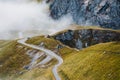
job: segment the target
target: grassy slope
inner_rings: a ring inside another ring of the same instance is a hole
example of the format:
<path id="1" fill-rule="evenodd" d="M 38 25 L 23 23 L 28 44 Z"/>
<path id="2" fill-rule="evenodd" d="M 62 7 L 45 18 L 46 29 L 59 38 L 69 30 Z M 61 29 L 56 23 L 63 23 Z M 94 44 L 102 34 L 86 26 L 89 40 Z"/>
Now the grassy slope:
<path id="1" fill-rule="evenodd" d="M 65 47 L 59 50 L 59 52 L 62 56 L 64 60 L 64 62 L 61 66 L 59 70 L 59 72 L 63 80 L 119 80 L 120 78 L 120 49 L 119 51 L 120 46 L 120 42 L 113 42 L 109 43 L 103 43 L 93 46 L 90 47 L 82 50 L 78 52 L 79 51 L 75 51 L 75 50 L 68 47 Z M 45 47 L 50 49 L 53 50 L 57 44 L 60 44 L 59 41 L 57 41 L 51 38 L 52 39 L 42 37 L 38 36 L 40 37 L 35 37 L 28 40 L 27 43 L 38 45 L 39 44 L 42 42 L 45 42 Z"/>
<path id="2" fill-rule="evenodd" d="M 85 49 L 77 53 L 73 53 L 75 54 L 70 56 L 64 59 L 64 63 L 62 65 L 59 70 L 62 78 L 64 79 L 62 80 L 119 80 L 120 78 L 120 48 L 119 50 L 120 46 L 120 42 L 114 42 L 110 43 L 106 43 L 102 44 L 102 43 Z"/>
<path id="3" fill-rule="evenodd" d="M 59 42 L 53 39 L 47 38 L 46 38 L 43 36 L 38 36 L 36 37 L 30 38 L 27 42 L 27 43 L 36 45 L 40 45 L 41 42 L 44 42 L 44 46 L 49 49 L 54 49 L 57 45 L 58 43 L 59 45 Z"/>
<path id="4" fill-rule="evenodd" d="M 54 80 L 54 77 L 51 71 L 51 67 L 47 68 L 43 69 L 45 68 L 41 69 L 43 68 L 36 68 L 32 70 L 28 71 L 14 79 L 17 80 Z"/>
<path id="5" fill-rule="evenodd" d="M 70 48 L 66 46 L 59 50 L 60 55 L 63 57 L 64 61 L 64 63 L 60 66 L 59 71 L 60 74 L 63 80 L 119 80 L 120 78 L 120 53 L 119 47 L 120 49 L 120 42 L 112 42 L 110 43 L 103 43 L 87 48 L 80 51 L 75 51 L 75 49 Z M 17 45 L 21 46 L 15 41 L 9 41 L 7 42 L 1 42 L 0 46 L 2 45 L 1 49 L 0 50 L 0 65 L 3 64 L 4 64 L 2 68 L 0 66 L 0 74 L 3 73 L 16 73 L 16 71 L 21 71 L 23 66 L 24 65 L 29 63 L 29 59 L 27 55 L 23 53 L 26 53 L 25 46 L 23 46 L 24 48 L 19 48 L 18 49 Z M 29 71 L 27 71 L 23 74 L 17 76 L 19 77 L 14 80 L 21 80 L 19 79 L 26 80 L 53 80 L 53 75 L 51 72 L 52 65 L 51 67 L 43 69 L 39 68 L 34 69 Z M 31 38 L 26 42 L 28 43 L 38 45 L 42 42 L 45 42 L 45 47 L 49 49 L 54 50 L 58 44 L 64 45 L 60 43 L 60 42 L 53 39 L 43 37 L 39 36 Z"/>
<path id="6" fill-rule="evenodd" d="M 23 49 L 25 48 L 19 48 L 16 46 L 20 45 L 15 41 L 7 41 L 9 42 L 4 42 L 4 43 L 0 45 L 1 46 L 0 53 L 0 65 L 2 65 L 2 67 L 0 67 L 0 74 L 12 74 L 17 72 L 18 71 L 22 70 L 23 65 L 28 64 L 29 60 L 30 60 L 28 56 L 25 54 L 23 54 L 27 51 Z"/>
<path id="7" fill-rule="evenodd" d="M 0 79 L 5 80 L 11 79 L 12 80 L 22 80 L 20 79 L 25 80 L 53 80 L 54 77 L 51 71 L 52 65 L 53 65 L 57 62 L 56 61 L 54 58 L 51 62 L 52 62 L 48 67 L 44 68 L 39 68 L 28 71 L 24 69 L 23 70 L 23 66 L 28 65 L 30 62 L 30 57 L 29 59 L 28 55 L 24 54 L 28 51 L 26 50 L 31 50 L 31 48 L 27 47 L 17 43 L 17 41 L 1 41 L 0 44 L 0 49 L 1 47 L 0 52 Z M 23 74 L 19 74 L 20 72 L 24 72 Z"/>
<path id="8" fill-rule="evenodd" d="M 42 42 L 44 42 L 45 48 L 52 50 L 55 50 L 57 45 L 60 45 L 65 46 L 63 48 L 59 50 L 59 54 L 64 58 L 65 58 L 67 54 L 67 57 L 71 52 L 71 54 L 78 51 L 75 51 L 75 49 L 69 47 L 64 45 L 58 41 L 53 39 L 54 38 L 46 38 L 43 36 L 38 36 L 36 37 L 31 38 L 26 42 L 30 44 L 38 45 Z"/>

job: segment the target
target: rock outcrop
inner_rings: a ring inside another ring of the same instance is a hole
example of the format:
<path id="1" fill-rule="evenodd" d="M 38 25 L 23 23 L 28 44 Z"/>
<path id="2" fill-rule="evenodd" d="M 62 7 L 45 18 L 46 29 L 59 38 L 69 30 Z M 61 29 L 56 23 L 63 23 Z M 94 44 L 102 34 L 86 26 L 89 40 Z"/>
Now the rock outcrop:
<path id="1" fill-rule="evenodd" d="M 57 34 L 54 36 L 53 37 L 57 40 L 58 40 L 64 44 L 69 46 L 73 48 L 81 49 L 86 47 L 100 43 L 102 43 L 114 41 L 120 41 L 120 35 L 119 37 L 120 33 L 115 31 L 109 30 L 94 29 L 81 29 L 79 30 L 68 30 L 65 32 Z"/>
<path id="2" fill-rule="evenodd" d="M 57 19 L 58 19 L 63 16 L 67 14 L 71 14 L 73 18 L 74 22 L 80 25 L 91 25 L 105 27 L 105 28 L 120 29 L 120 0 L 53 0 L 53 1 L 50 7 L 51 13 L 52 18 Z"/>

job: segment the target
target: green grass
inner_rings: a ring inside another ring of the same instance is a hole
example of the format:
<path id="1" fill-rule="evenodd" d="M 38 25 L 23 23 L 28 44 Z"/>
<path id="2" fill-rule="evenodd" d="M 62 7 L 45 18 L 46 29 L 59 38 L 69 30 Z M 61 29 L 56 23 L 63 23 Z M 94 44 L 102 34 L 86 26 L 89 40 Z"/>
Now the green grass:
<path id="1" fill-rule="evenodd" d="M 120 78 L 120 42 L 101 43 L 87 48 L 79 51 L 77 51 L 74 49 L 67 46 L 66 46 L 58 41 L 53 39 L 54 38 L 47 38 L 43 36 L 37 36 L 31 38 L 27 41 L 26 42 L 30 44 L 38 45 L 42 42 L 46 43 L 45 44 L 45 48 L 52 50 L 55 50 L 57 45 L 61 45 L 64 47 L 60 49 L 59 48 L 58 54 L 61 55 L 64 61 L 62 65 L 59 68 L 59 73 L 62 79 L 63 80 L 119 80 Z M 0 41 L 0 65 L 4 65 L 1 67 L 0 68 L 0 78 L 4 79 L 2 80 L 7 80 L 11 78 L 11 80 L 54 80 L 54 77 L 51 71 L 52 68 L 55 63 L 56 65 L 56 60 L 54 59 L 46 65 L 51 64 L 51 65 L 45 68 L 36 68 L 29 71 L 23 70 L 23 66 L 30 63 L 30 58 L 25 54 L 27 50 L 31 50 L 32 48 L 17 43 L 17 41 L 2 41 L 4 40 Z M 24 71 L 24 73 L 20 75 L 17 75 L 15 74 L 21 71 Z M 7 75 L 13 75 L 11 76 L 5 76 Z M 2 78 L 4 77 L 5 79 Z M 20 47 L 21 46 L 23 47 Z M 13 77 L 15 78 L 12 78 Z"/>
<path id="2" fill-rule="evenodd" d="M 39 68 L 34 68 L 34 69 L 27 71 L 23 71 L 25 72 L 21 75 L 16 76 L 18 77 L 13 78 L 13 80 L 54 80 L 54 75 L 53 77 L 52 69 L 53 65 L 57 64 L 56 63 L 56 59 L 52 59 L 49 63 L 45 64 L 46 65 L 50 64 L 50 65 L 44 68 L 41 68 L 37 67 Z"/>
<path id="3" fill-rule="evenodd" d="M 53 68 L 51 67 L 44 69 L 40 68 L 36 68 L 32 70 L 28 71 L 21 75 L 14 79 L 17 80 L 54 80 L 54 77 L 51 70 Z"/>
<path id="4" fill-rule="evenodd" d="M 53 49 L 58 45 L 56 44 L 60 44 L 61 43 L 51 38 L 46 38 L 43 36 L 38 36 L 36 37 L 30 38 L 27 42 L 27 43 L 36 45 L 40 45 L 41 42 L 44 42 L 44 46 L 49 49 Z"/>
<path id="5" fill-rule="evenodd" d="M 78 52 L 74 50 L 76 49 L 71 48 L 67 46 L 66 46 L 58 41 L 52 38 L 46 38 L 43 36 L 39 36 L 31 38 L 26 42 L 30 44 L 38 45 L 42 42 L 44 42 L 45 46 L 45 48 L 52 50 L 55 50 L 57 45 L 61 45 L 64 47 L 60 49 L 59 49 L 58 53 L 64 58 L 67 54 L 67 56 L 71 53 L 76 52 Z"/>
<path id="6" fill-rule="evenodd" d="M 4 65 L 1 67 L 0 68 L 0 74 L 7 74 L 5 75 L 10 74 L 14 74 L 20 71 L 21 70 L 22 70 L 23 65 L 28 64 L 29 60 L 30 60 L 28 56 L 24 53 L 27 51 L 23 49 L 25 48 L 20 48 L 22 49 L 18 48 L 18 44 L 19 45 L 16 41 L 12 41 L 8 43 L 7 43 L 5 47 L 4 45 L 0 51 L 0 65 Z"/>
<path id="7" fill-rule="evenodd" d="M 64 79 L 62 80 L 119 80 L 120 78 L 120 48 L 119 50 L 120 46 L 120 42 L 112 42 L 110 43 L 99 44 L 85 49 L 83 49 L 83 50 L 76 53 L 75 52 L 73 56 L 71 53 L 71 56 L 67 57 L 64 59 L 64 63 L 60 66 L 59 73 L 60 73 L 62 78 Z"/>
<path id="8" fill-rule="evenodd" d="M 4 48 L 3 47 L 8 45 L 6 44 L 8 44 L 12 41 L 0 40 L 0 48 Z"/>
<path id="9" fill-rule="evenodd" d="M 64 62 L 59 68 L 59 74 L 61 75 L 62 79 L 63 80 L 119 80 L 120 78 L 120 46 L 120 42 L 112 42 L 108 43 L 103 43 L 96 45 L 90 47 L 79 51 L 77 51 L 74 49 L 70 48 L 66 46 L 62 48 L 59 50 L 59 54 L 63 57 L 64 61 Z M 40 37 L 35 37 L 30 39 L 27 41 L 28 43 L 37 45 L 41 42 L 45 42 L 46 44 L 46 48 L 53 50 L 58 43 L 59 45 L 59 42 L 53 39 L 42 37 L 38 36 Z M 52 47 L 51 45 L 52 42 Z"/>
<path id="10" fill-rule="evenodd" d="M 9 41 L 5 42 L 1 42 L 0 47 L 1 45 L 0 54 L 0 78 L 3 80 L 9 80 L 7 79 L 16 80 L 35 80 L 33 79 L 38 80 L 53 80 L 54 77 L 51 71 L 52 66 L 55 64 L 56 64 L 56 59 L 53 58 L 50 62 L 45 64 L 45 65 L 49 65 L 47 67 L 43 68 L 38 68 L 28 71 L 24 69 L 23 70 L 23 66 L 28 65 L 30 62 L 30 57 L 27 55 L 26 54 L 27 50 L 31 50 L 32 48 L 22 45 L 18 43 L 16 42 L 18 41 Z M 19 74 L 21 71 L 24 72 L 22 75 Z M 1 66 L 2 64 L 2 68 Z"/>
<path id="11" fill-rule="evenodd" d="M 44 42 L 44 47 L 48 49 L 52 50 L 56 49 L 57 45 L 61 45 L 65 46 L 63 44 L 56 40 L 52 38 L 46 38 L 43 36 L 36 36 L 38 37 L 33 37 L 27 40 L 26 43 L 30 44 L 39 45 L 40 45 L 40 43 Z"/>

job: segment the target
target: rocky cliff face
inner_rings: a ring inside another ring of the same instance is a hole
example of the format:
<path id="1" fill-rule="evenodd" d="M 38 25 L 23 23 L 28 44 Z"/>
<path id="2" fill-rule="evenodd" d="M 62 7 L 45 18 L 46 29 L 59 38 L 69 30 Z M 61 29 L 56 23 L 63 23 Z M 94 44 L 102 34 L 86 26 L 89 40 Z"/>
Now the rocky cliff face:
<path id="1" fill-rule="evenodd" d="M 71 14 L 73 18 L 73 19 L 77 24 L 84 25 L 95 25 L 107 28 L 118 29 L 120 29 L 120 0 L 54 0 L 50 7 L 51 12 L 51 16 L 55 19 L 58 19 L 63 16 L 67 14 Z"/>
<path id="2" fill-rule="evenodd" d="M 81 49 L 86 47 L 100 43 L 103 43 L 113 41 L 120 41 L 120 35 L 119 37 L 120 33 L 119 32 L 108 30 L 91 29 L 81 29 L 79 30 L 69 30 L 65 32 L 61 33 L 58 34 L 53 37 L 57 40 L 58 40 L 64 44 L 69 46 L 73 48 Z"/>

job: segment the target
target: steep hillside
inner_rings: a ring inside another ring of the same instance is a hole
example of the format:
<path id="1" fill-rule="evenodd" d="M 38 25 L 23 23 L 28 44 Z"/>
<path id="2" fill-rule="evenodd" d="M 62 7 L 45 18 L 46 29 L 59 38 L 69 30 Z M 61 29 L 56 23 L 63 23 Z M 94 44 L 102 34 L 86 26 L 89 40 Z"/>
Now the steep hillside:
<path id="1" fill-rule="evenodd" d="M 112 42 L 108 43 L 101 43 L 97 45 L 89 47 L 90 48 L 83 49 L 79 51 L 75 51 L 75 49 L 67 48 L 62 47 L 58 52 L 61 54 L 62 54 L 63 60 L 64 58 L 64 63 L 60 67 L 59 72 L 62 78 L 62 80 L 80 80 L 78 79 L 85 80 L 119 80 L 120 76 L 120 49 L 119 51 L 120 46 L 120 42 Z M 30 39 L 27 41 L 30 43 L 32 42 L 29 42 L 34 40 L 37 42 L 33 44 L 36 44 L 42 42 L 44 42 L 43 38 L 42 40 L 38 39 L 35 39 L 39 37 L 34 38 Z M 52 43 L 50 43 L 45 44 L 48 45 Z M 49 42 L 49 37 L 47 41 Z M 54 48 L 50 48 L 53 50 L 54 50 Z"/>
<path id="2" fill-rule="evenodd" d="M 23 54 L 27 51 L 24 49 L 24 45 L 23 48 L 21 45 L 17 45 L 19 44 L 15 41 L 8 41 L 10 42 L 5 42 L 2 44 L 0 44 L 1 47 L 0 52 L 0 66 L 1 64 L 0 69 L 0 74 L 13 74 L 19 72 L 21 70 L 22 70 L 23 65 L 28 64 L 28 63 L 30 59 L 26 54 Z"/>
<path id="3" fill-rule="evenodd" d="M 64 59 L 64 63 L 60 66 L 59 71 L 60 76 L 61 74 L 62 80 L 80 80 L 78 79 L 85 80 L 119 80 L 120 76 L 120 49 L 119 51 L 120 46 L 120 42 L 111 42 L 109 43 L 101 43 L 97 45 L 89 47 L 90 48 L 83 49 L 79 51 L 77 51 L 68 47 L 64 47 L 60 48 L 58 52 L 61 53 L 58 55 L 62 55 L 63 59 Z M 29 39 L 28 42 L 29 43 L 36 45 L 37 45 L 42 42 L 46 43 L 45 45 L 53 44 L 56 43 L 56 41 L 54 40 L 55 42 L 51 42 L 52 39 L 48 38 L 49 39 L 45 39 L 45 37 L 36 37 Z M 49 46 L 49 50 L 50 49 L 54 51 L 55 49 L 55 47 L 51 46 Z M 35 43 L 31 43 L 35 41 L 33 40 L 37 41 Z M 45 40 L 47 40 L 47 44 L 46 42 Z M 59 42 L 57 40 L 58 44 Z M 47 47 L 46 45 L 45 47 Z"/>
<path id="4" fill-rule="evenodd" d="M 51 37 L 47 36 L 36 36 L 38 37 L 29 38 L 27 42 L 27 43 L 32 44 L 39 46 L 41 46 L 41 42 L 42 44 L 42 46 L 53 51 L 57 54 L 63 57 L 64 57 L 70 53 L 75 52 L 76 52 L 76 49 L 68 47 L 69 46 L 66 46 L 59 41 L 58 41 Z M 47 37 L 48 37 L 48 38 L 47 39 Z"/>
<path id="5" fill-rule="evenodd" d="M 31 80 L 29 79 L 36 80 L 50 80 L 54 78 L 52 72 L 51 73 L 52 65 L 53 65 L 57 62 L 56 61 L 54 58 L 49 61 L 46 63 L 42 65 L 39 65 L 34 68 L 30 69 L 28 67 L 32 66 L 32 61 L 36 62 L 36 64 L 33 64 L 33 66 L 42 61 L 45 59 L 46 59 L 47 55 L 46 55 L 41 51 L 34 49 L 33 49 L 30 47 L 25 46 L 18 43 L 17 40 L 15 41 L 0 41 L 1 45 L 0 43 L 0 79 L 5 80 L 11 79 L 12 80 L 21 80 L 19 79 L 27 80 Z M 42 55 L 35 61 L 34 60 L 37 55 L 38 57 L 38 54 Z"/>
<path id="6" fill-rule="evenodd" d="M 79 52 L 72 54 L 70 55 L 72 56 L 67 57 L 64 59 L 64 63 L 62 65 L 59 70 L 59 74 L 60 73 L 62 78 L 64 79 L 62 80 L 119 80 L 120 78 L 120 48 L 119 50 L 120 46 L 120 42 L 112 42 L 110 43 L 102 43 L 85 49 Z"/>
<path id="7" fill-rule="evenodd" d="M 102 43 L 80 50 L 78 50 L 74 48 L 69 47 L 65 45 L 59 41 L 55 39 L 51 36 L 35 36 L 37 37 L 28 38 L 28 41 L 27 39 L 26 43 L 46 48 L 51 50 L 63 58 L 64 62 L 63 63 L 59 68 L 59 73 L 62 79 L 63 80 L 108 80 L 119 80 L 120 78 L 120 49 L 119 51 L 120 46 L 120 42 L 118 41 L 106 43 Z M 54 80 L 54 77 L 52 71 L 53 66 L 56 64 L 56 59 L 52 58 L 51 60 L 44 64 L 38 65 L 40 66 L 34 66 L 40 62 L 41 62 L 49 55 L 45 55 L 45 53 L 43 52 L 32 48 L 21 44 L 16 41 L 18 40 L 10 41 L 2 41 L 4 40 L 0 41 L 0 78 L 3 80 L 9 80 L 7 79 L 16 80 Z M 40 55 L 42 55 L 41 57 L 37 57 Z M 36 63 L 32 63 L 33 60 Z M 117 36 L 116 40 L 118 38 Z"/>

